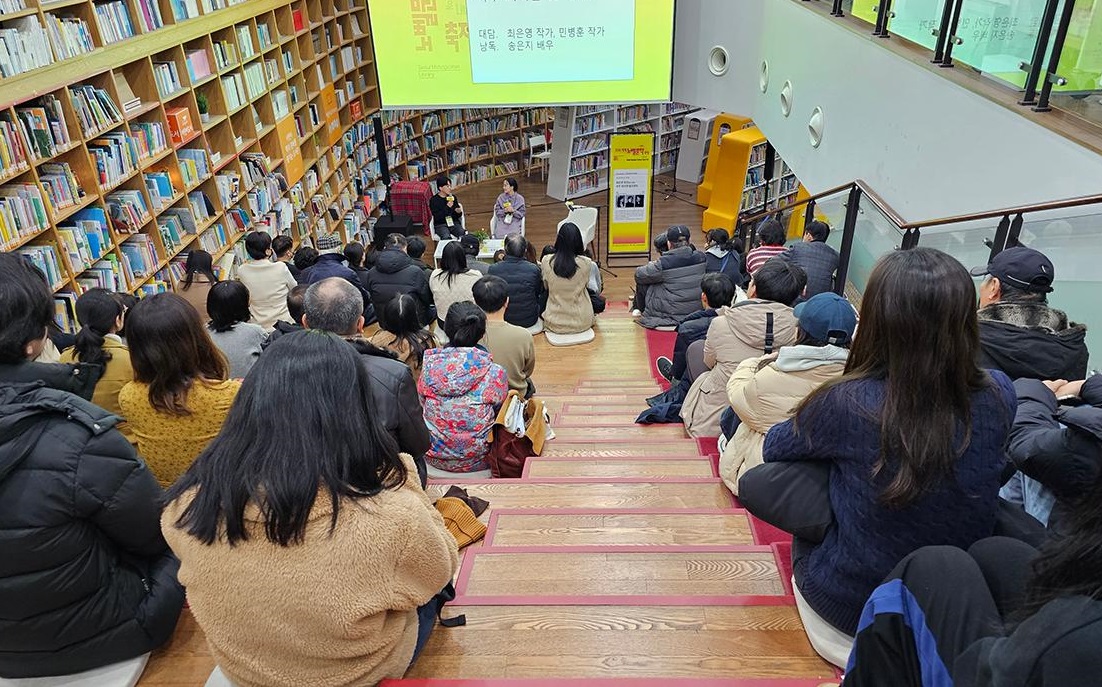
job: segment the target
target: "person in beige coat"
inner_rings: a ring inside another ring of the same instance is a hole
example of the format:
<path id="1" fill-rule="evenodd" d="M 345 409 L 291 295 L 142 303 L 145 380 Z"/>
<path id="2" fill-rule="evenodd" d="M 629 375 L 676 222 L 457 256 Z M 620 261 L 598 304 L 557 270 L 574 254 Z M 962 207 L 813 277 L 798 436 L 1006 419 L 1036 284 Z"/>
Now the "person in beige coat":
<path id="1" fill-rule="evenodd" d="M 741 421 L 734 434 L 722 451 L 719 466 L 720 476 L 731 491 L 737 495 L 739 477 L 753 467 L 762 463 L 762 449 L 766 435 L 773 426 L 788 419 L 804 398 L 823 384 L 843 374 L 857 321 L 855 309 L 843 298 L 833 293 L 822 293 L 795 307 L 794 313 L 798 320 L 799 338 L 796 344 L 781 348 L 777 353 L 748 359 L 739 364 L 726 386 L 728 400 Z"/>
<path id="2" fill-rule="evenodd" d="M 544 327 L 547 331 L 564 335 L 581 333 L 592 328 L 595 322 L 593 307 L 587 287 L 593 270 L 593 262 L 585 256 L 580 231 L 574 223 L 565 223 L 560 227 L 556 241 L 554 254 L 543 257 L 540 262 L 541 274 L 548 293 L 547 305 L 543 314 Z"/>
<path id="3" fill-rule="evenodd" d="M 719 437 L 721 413 L 728 407 L 726 389 L 727 381 L 740 363 L 748 358 L 769 354 L 797 340 L 797 323 L 791 307 L 806 286 L 806 276 L 800 268 L 780 260 L 771 260 L 761 267 L 751 280 L 747 293 L 749 299 L 721 309 L 710 325 L 703 346 L 704 366 L 709 369 L 695 379 L 680 410 L 686 431 L 693 438 Z"/>
<path id="4" fill-rule="evenodd" d="M 333 333 L 311 330 L 282 335 L 266 350 L 243 385 L 220 433 L 169 492 L 160 527 L 180 562 L 179 581 L 186 586 L 191 609 L 220 668 L 236 687 L 335 687 L 373 685 L 387 678 L 401 678 L 428 638 L 436 622 L 437 594 L 449 584 L 458 566 L 457 544 L 420 485 L 412 457 L 399 451 L 379 422 L 369 389 L 370 378 L 355 349 Z"/>

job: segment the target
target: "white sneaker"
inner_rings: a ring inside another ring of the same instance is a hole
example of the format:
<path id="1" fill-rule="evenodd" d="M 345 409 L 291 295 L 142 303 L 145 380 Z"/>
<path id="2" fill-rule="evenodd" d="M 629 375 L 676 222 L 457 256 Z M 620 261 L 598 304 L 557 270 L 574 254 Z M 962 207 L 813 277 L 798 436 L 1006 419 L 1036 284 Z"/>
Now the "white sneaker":
<path id="1" fill-rule="evenodd" d="M 631 312 L 632 317 L 639 317 L 643 316 L 641 311 L 637 309 L 633 309 Z"/>

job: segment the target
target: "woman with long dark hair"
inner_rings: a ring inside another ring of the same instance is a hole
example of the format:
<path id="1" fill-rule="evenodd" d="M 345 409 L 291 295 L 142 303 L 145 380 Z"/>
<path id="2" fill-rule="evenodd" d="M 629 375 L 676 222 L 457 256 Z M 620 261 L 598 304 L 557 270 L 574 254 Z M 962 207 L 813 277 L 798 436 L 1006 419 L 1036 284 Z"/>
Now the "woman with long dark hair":
<path id="1" fill-rule="evenodd" d="M 439 268 L 433 270 L 428 280 L 433 299 L 437 309 L 438 325 L 442 328 L 450 306 L 454 303 L 462 301 L 473 301 L 472 289 L 474 284 L 483 275 L 479 272 L 468 268 L 467 257 L 460 241 L 451 241 L 444 246 Z"/>
<path id="2" fill-rule="evenodd" d="M 95 287 L 85 292 L 76 301 L 75 312 L 81 328 L 76 335 L 74 346 L 61 354 L 61 363 L 83 363 L 103 366 L 103 374 L 96 384 L 91 400 L 98 406 L 116 415 L 123 415 L 119 403 L 119 391 L 134 378 L 128 349 L 117 333 L 122 327 L 125 309 L 110 291 Z M 124 422 L 117 427 L 129 440 L 133 438 Z"/>
<path id="3" fill-rule="evenodd" d="M 226 281 L 215 284 L 208 295 L 207 308 L 211 318 L 207 326 L 212 340 L 229 362 L 229 377 L 235 379 L 245 378 L 262 352 L 267 333 L 262 326 L 250 322 L 250 296 L 248 288 L 239 281 Z"/>
<path id="4" fill-rule="evenodd" d="M 146 297 L 137 303 L 127 316 L 128 342 L 135 379 L 119 392 L 119 404 L 137 441 L 139 451 L 162 486 L 169 486 L 182 474 L 207 444 L 216 436 L 241 383 L 228 378 L 228 363 L 214 343 L 195 309 L 180 296 L 169 292 Z"/>
<path id="5" fill-rule="evenodd" d="M 207 298 L 211 287 L 219 281 L 213 269 L 213 262 L 212 255 L 204 250 L 192 250 L 188 254 L 185 266 L 185 275 L 179 286 L 179 294 L 187 300 L 204 318 L 208 317 L 207 306 Z"/>
<path id="6" fill-rule="evenodd" d="M 161 529 L 180 561 L 180 575 L 188 589 L 190 608 L 218 658 L 219 666 L 235 684 L 316 684 L 322 675 L 326 684 L 375 684 L 387 678 L 400 678 L 426 640 L 435 622 L 435 596 L 451 579 L 458 566 L 456 543 L 420 486 L 411 456 L 402 454 L 378 420 L 369 387 L 372 383 L 354 348 L 332 333 L 311 330 L 284 335 L 273 343 L 244 382 L 221 431 L 169 492 Z"/>
<path id="7" fill-rule="evenodd" d="M 595 320 L 593 305 L 587 288 L 593 269 L 593 262 L 585 256 L 580 229 L 575 224 L 567 222 L 559 228 L 553 254 L 545 255 L 540 262 L 542 276 L 547 292 L 547 304 L 543 314 L 544 329 L 559 334 L 577 334 L 592 328 Z"/>
<path id="8" fill-rule="evenodd" d="M 1006 440 L 1017 404 L 1011 383 L 1001 372 L 986 372 L 977 367 L 978 332 L 974 284 L 966 269 L 952 257 L 938 250 L 918 248 L 885 254 L 874 267 L 860 308 L 860 323 L 842 376 L 820 387 L 800 404 L 793 418 L 772 428 L 763 445 L 763 461 L 826 461 L 831 464 L 830 495 L 835 521 L 820 544 L 811 545 L 797 539 L 793 555 L 797 597 L 813 646 L 819 636 L 853 637 L 865 599 L 905 555 L 930 544 L 965 547 L 993 533 Z"/>
<path id="9" fill-rule="evenodd" d="M 392 351 L 409 367 L 415 379 L 419 378 L 425 351 L 436 346 L 436 342 L 432 334 L 422 326 L 423 315 L 418 301 L 410 294 L 401 293 L 386 301 L 378 312 L 380 330 L 369 339 L 372 344 Z"/>

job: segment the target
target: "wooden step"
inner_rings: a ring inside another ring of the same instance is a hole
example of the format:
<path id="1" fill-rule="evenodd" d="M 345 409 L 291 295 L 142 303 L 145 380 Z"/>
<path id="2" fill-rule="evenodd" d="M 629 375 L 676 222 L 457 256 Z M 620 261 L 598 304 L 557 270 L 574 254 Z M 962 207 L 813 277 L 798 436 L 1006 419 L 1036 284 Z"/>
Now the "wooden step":
<path id="1" fill-rule="evenodd" d="M 555 423 L 570 425 L 584 424 L 588 422 L 598 422 L 602 424 L 613 424 L 623 426 L 630 426 L 634 424 L 636 419 L 643 409 L 641 408 L 637 410 L 628 408 L 628 412 L 604 412 L 582 413 L 575 411 L 568 413 L 560 412 L 555 419 Z"/>
<path id="2" fill-rule="evenodd" d="M 527 514 L 519 512 L 497 512 L 490 543 L 495 548 L 511 547 L 594 546 L 676 546 L 743 545 L 754 544 L 748 518 L 744 511 L 705 513 L 691 511 L 656 513 L 599 513 L 587 512 L 560 514 Z"/>
<path id="3" fill-rule="evenodd" d="M 590 417 L 611 414 L 625 415 L 632 414 L 633 418 L 648 407 L 645 401 L 642 405 L 601 403 L 596 404 L 586 403 L 580 399 L 568 399 L 561 405 L 560 414 Z"/>
<path id="4" fill-rule="evenodd" d="M 708 459 L 700 457 L 683 460 L 653 460 L 609 459 L 598 461 L 590 459 L 565 460 L 559 459 L 543 459 L 537 457 L 529 459 L 526 476 L 531 478 L 552 477 L 714 477 L 711 463 Z"/>
<path id="5" fill-rule="evenodd" d="M 794 606 L 656 607 L 555 606 L 525 606 L 447 606 L 445 615 L 466 614 L 467 625 L 455 629 L 437 628 L 406 678 L 625 678 L 638 677 L 697 678 L 833 678 L 835 670 L 815 654 L 805 636 Z"/>
<path id="6" fill-rule="evenodd" d="M 618 597 L 656 596 L 685 598 L 684 603 L 692 603 L 692 597 L 784 596 L 786 592 L 772 550 L 730 551 L 712 553 L 595 551 L 588 553 L 578 552 L 504 553 L 475 551 L 467 583 L 458 585 L 458 595 L 468 600 L 477 597 L 530 597 L 533 604 L 546 597 L 578 597 L 585 604 L 584 597 Z"/>
<path id="7" fill-rule="evenodd" d="M 607 426 L 597 424 L 599 418 L 594 418 L 593 424 L 582 423 L 570 424 L 558 424 L 553 427 L 557 439 L 583 441 L 613 440 L 634 441 L 644 441 L 668 439 L 683 439 L 687 441 L 691 441 L 685 433 L 683 425 L 677 424 L 630 425 L 622 426 Z"/>
<path id="8" fill-rule="evenodd" d="M 694 440 L 666 440 L 646 442 L 633 439 L 621 442 L 609 441 L 565 441 L 557 439 L 545 443 L 541 456 L 554 457 L 591 457 L 597 459 L 631 457 L 699 455 L 698 446 Z"/>
<path id="9" fill-rule="evenodd" d="M 512 480 L 460 483 L 469 494 L 488 500 L 492 508 L 540 508 L 544 509 L 571 508 L 633 509 L 644 508 L 730 508 L 733 503 L 732 496 L 720 480 L 696 481 L 667 480 L 660 482 L 531 482 Z M 432 499 L 442 496 L 448 485 L 431 484 L 427 490 Z"/>

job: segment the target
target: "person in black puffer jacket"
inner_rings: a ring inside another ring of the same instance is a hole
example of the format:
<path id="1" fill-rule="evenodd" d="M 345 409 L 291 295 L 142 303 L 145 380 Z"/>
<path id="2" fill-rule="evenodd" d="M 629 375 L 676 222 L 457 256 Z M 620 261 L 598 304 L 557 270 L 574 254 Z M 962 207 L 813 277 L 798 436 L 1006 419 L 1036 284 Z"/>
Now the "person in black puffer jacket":
<path id="1" fill-rule="evenodd" d="M 400 293 L 407 293 L 413 295 L 423 309 L 422 323 L 426 326 L 435 320 L 436 315 L 433 311 L 433 299 L 426 272 L 406 252 L 407 241 L 405 236 L 396 233 L 389 235 L 386 239 L 384 250 L 379 254 L 374 267 L 370 269 L 363 279 L 376 313 L 394 296 Z"/>
<path id="2" fill-rule="evenodd" d="M 0 375 L 0 677 L 9 678 L 67 675 L 119 662 L 147 653 L 170 639 L 184 601 L 184 592 L 176 578 L 178 566 L 159 530 L 162 491 L 145 464 L 115 426 L 121 420 L 70 392 L 48 386 L 59 381 L 64 387 L 72 375 L 51 375 L 29 384 L 13 383 L 11 374 Z M 53 309 L 51 290 L 18 255 L 0 254 L 0 361 L 5 372 L 27 371 L 29 363 L 13 364 L 19 357 L 31 358 L 40 350 Z"/>
<path id="3" fill-rule="evenodd" d="M 504 248 L 506 254 L 503 260 L 490 266 L 488 274 L 501 278 L 506 282 L 509 300 L 505 315 L 505 321 L 516 326 L 528 328 L 536 324 L 546 304 L 547 295 L 543 283 L 539 266 L 527 260 L 528 242 L 525 237 L 517 233 L 512 233 L 505 238 Z"/>

